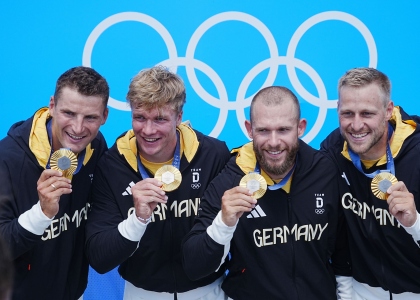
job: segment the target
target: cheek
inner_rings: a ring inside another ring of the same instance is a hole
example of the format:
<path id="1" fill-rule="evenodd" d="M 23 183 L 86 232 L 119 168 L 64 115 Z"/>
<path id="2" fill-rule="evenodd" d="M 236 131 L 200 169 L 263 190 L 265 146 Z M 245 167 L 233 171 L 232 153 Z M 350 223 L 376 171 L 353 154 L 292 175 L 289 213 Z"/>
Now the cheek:
<path id="1" fill-rule="evenodd" d="M 140 130 L 142 126 L 141 125 L 140 123 L 134 120 L 132 122 L 132 128 L 134 132 L 135 130 L 135 132 Z"/>

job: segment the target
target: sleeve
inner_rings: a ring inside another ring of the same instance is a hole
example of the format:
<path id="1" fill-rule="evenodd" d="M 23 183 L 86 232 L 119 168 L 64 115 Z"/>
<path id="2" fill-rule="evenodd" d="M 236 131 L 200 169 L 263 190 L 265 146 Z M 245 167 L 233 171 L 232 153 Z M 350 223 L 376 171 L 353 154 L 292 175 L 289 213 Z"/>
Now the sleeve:
<path id="1" fill-rule="evenodd" d="M 402 227 L 406 230 L 406 232 L 412 236 L 416 244 L 420 247 L 420 214 L 418 211 L 417 213 L 417 218 L 415 223 L 410 227 L 406 227 L 400 223 Z"/>
<path id="2" fill-rule="evenodd" d="M 90 264 L 97 272 L 103 274 L 113 269 L 129 258 L 136 249 L 139 241 L 133 241 L 123 236 L 120 232 L 119 228 L 120 226 L 123 233 L 129 222 L 135 220 L 125 220 L 119 209 L 114 196 L 111 190 L 111 185 L 104 173 L 110 170 L 106 169 L 107 162 L 104 158 L 100 163 L 94 175 L 92 195 L 92 204 L 86 226 L 86 253 Z"/>
<path id="3" fill-rule="evenodd" d="M 21 164 L 17 165 L 15 164 L 14 168 L 9 167 L 9 165 L 4 159 L 0 163 L 0 177 L 2 181 L 0 185 L 0 233 L 6 241 L 11 249 L 12 259 L 15 259 L 29 251 L 37 244 L 42 242 L 41 237 L 44 232 L 45 228 L 47 228 L 51 221 L 46 221 L 41 227 L 45 225 L 45 227 L 40 229 L 38 223 L 35 229 L 29 222 L 33 221 L 32 216 L 39 216 L 36 205 L 22 214 L 20 214 L 18 201 L 19 191 L 17 190 L 19 186 L 19 174 L 24 171 L 19 170 Z M 31 202 L 31 199 L 19 199 L 23 202 Z M 34 193 L 36 193 L 36 185 L 34 188 Z M 10 160 L 13 165 L 13 159 L 9 159 Z M 27 188 L 31 188 L 29 184 Z M 26 195 L 29 193 L 21 193 Z M 26 223 L 21 220 L 26 220 Z M 26 229 L 21 224 L 25 225 Z"/>
<path id="4" fill-rule="evenodd" d="M 192 229 L 183 241 L 182 253 L 184 269 L 188 277 L 192 280 L 197 280 L 212 274 L 218 270 L 226 255 L 225 250 L 228 249 L 235 228 L 228 227 L 220 220 L 216 218 L 221 209 L 221 199 L 224 192 L 234 186 L 235 175 L 232 174 L 225 168 L 209 185 L 202 198 L 198 216 Z"/>
<path id="5" fill-rule="evenodd" d="M 352 298 L 352 277 L 346 276 L 336 276 L 337 288 L 337 299 L 340 300 L 351 300 Z"/>

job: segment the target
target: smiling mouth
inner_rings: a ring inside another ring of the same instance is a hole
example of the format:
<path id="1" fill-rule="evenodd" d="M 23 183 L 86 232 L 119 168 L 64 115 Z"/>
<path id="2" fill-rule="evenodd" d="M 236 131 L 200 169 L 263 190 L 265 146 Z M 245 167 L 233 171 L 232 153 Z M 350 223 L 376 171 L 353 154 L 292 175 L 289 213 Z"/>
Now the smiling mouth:
<path id="1" fill-rule="evenodd" d="M 268 153 L 272 155 L 276 155 L 281 153 L 284 151 L 271 151 L 267 150 Z"/>
<path id="2" fill-rule="evenodd" d="M 76 140 L 80 140 L 85 136 L 79 136 L 73 135 L 67 132 L 67 135 L 73 139 Z"/>
<path id="3" fill-rule="evenodd" d="M 158 140 L 158 138 L 142 138 L 147 142 L 154 142 Z"/>
<path id="4" fill-rule="evenodd" d="M 351 133 L 351 136 L 357 139 L 362 138 L 368 135 L 368 133 L 363 133 L 357 134 Z"/>

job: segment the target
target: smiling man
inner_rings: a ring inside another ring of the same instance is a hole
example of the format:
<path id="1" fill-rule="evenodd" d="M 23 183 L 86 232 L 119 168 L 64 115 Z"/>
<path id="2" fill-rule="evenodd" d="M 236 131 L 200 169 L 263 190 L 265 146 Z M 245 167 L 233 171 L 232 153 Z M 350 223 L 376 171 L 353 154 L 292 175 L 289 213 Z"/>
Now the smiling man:
<path id="1" fill-rule="evenodd" d="M 125 286 L 124 299 L 200 299 L 204 300 L 225 299 L 220 287 L 223 273 L 216 273 L 197 281 L 190 280 L 183 270 L 181 260 L 181 241 L 191 228 L 198 210 L 202 194 L 213 178 L 222 170 L 230 155 L 225 143 L 204 135 L 181 122 L 186 95 L 184 84 L 180 77 L 163 67 L 159 66 L 142 71 L 132 79 L 127 96 L 132 112 L 132 129 L 122 134 L 100 162 L 98 171 L 95 175 L 93 194 L 94 200 L 87 226 L 87 251 L 92 267 L 100 273 L 104 273 L 120 265 L 119 272 L 126 281 Z"/>
<path id="2" fill-rule="evenodd" d="M 299 139 L 303 134 L 306 127 L 306 120 L 300 118 L 300 107 L 296 97 L 288 88 L 277 86 L 262 88 L 251 101 L 250 121 L 244 122 L 252 142 L 232 151 L 235 155 L 230 160 L 223 171 L 211 184 L 204 194 L 199 215 L 192 230 L 185 240 L 183 247 L 183 261 L 187 275 L 195 281 L 226 268 L 228 272 L 222 288 L 231 299 L 336 299 L 334 271 L 338 274 L 348 274 L 345 261 L 338 263 L 334 257 L 333 266 L 330 261 L 335 250 L 335 238 L 341 222 L 339 204 L 338 172 L 331 161 Z M 230 259 L 226 258 L 229 251 Z"/>
<path id="3" fill-rule="evenodd" d="M 407 115 L 400 107 L 394 105 L 390 98 L 391 84 L 387 76 L 378 70 L 371 68 L 356 68 L 348 71 L 340 78 L 338 88 L 339 92 L 338 109 L 340 127 L 329 135 L 321 146 L 338 164 L 342 178 L 349 186 L 350 192 L 342 195 L 341 200 L 348 226 L 349 246 L 352 264 L 352 277 L 338 277 L 339 287 L 344 299 L 368 300 L 391 299 L 420 299 L 420 293 L 420 219 L 419 215 L 420 199 L 419 178 L 420 170 L 420 139 L 419 118 Z"/>
<path id="4" fill-rule="evenodd" d="M 88 264 L 84 254 L 84 228 L 87 214 L 91 183 L 97 161 L 107 148 L 103 137 L 99 130 L 100 126 L 105 123 L 108 115 L 107 103 L 109 96 L 109 88 L 105 79 L 93 69 L 85 67 L 76 67 L 67 71 L 58 78 L 54 95 L 50 99 L 49 108 L 40 108 L 31 119 L 14 124 L 10 129 L 7 136 L 0 143 L 0 232 L 10 246 L 14 262 L 15 276 L 12 299 L 77 299 L 84 293 L 87 283 Z M 59 171 L 50 168 L 53 160 L 51 154 L 60 149 L 73 152 L 77 167 L 75 173 L 67 178 Z"/>

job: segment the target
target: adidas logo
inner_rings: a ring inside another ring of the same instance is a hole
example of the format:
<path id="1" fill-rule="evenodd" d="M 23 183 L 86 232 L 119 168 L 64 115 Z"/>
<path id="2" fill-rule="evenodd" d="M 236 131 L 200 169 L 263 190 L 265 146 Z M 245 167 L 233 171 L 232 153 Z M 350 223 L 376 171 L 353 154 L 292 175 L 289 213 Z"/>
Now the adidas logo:
<path id="1" fill-rule="evenodd" d="M 265 213 L 259 205 L 257 203 L 257 205 L 247 216 L 247 218 L 254 218 L 265 217 L 266 215 Z"/>
<path id="2" fill-rule="evenodd" d="M 134 181 L 130 182 L 128 187 L 126 189 L 122 194 L 123 196 L 132 195 L 131 188 L 136 184 L 133 182 Z"/>

